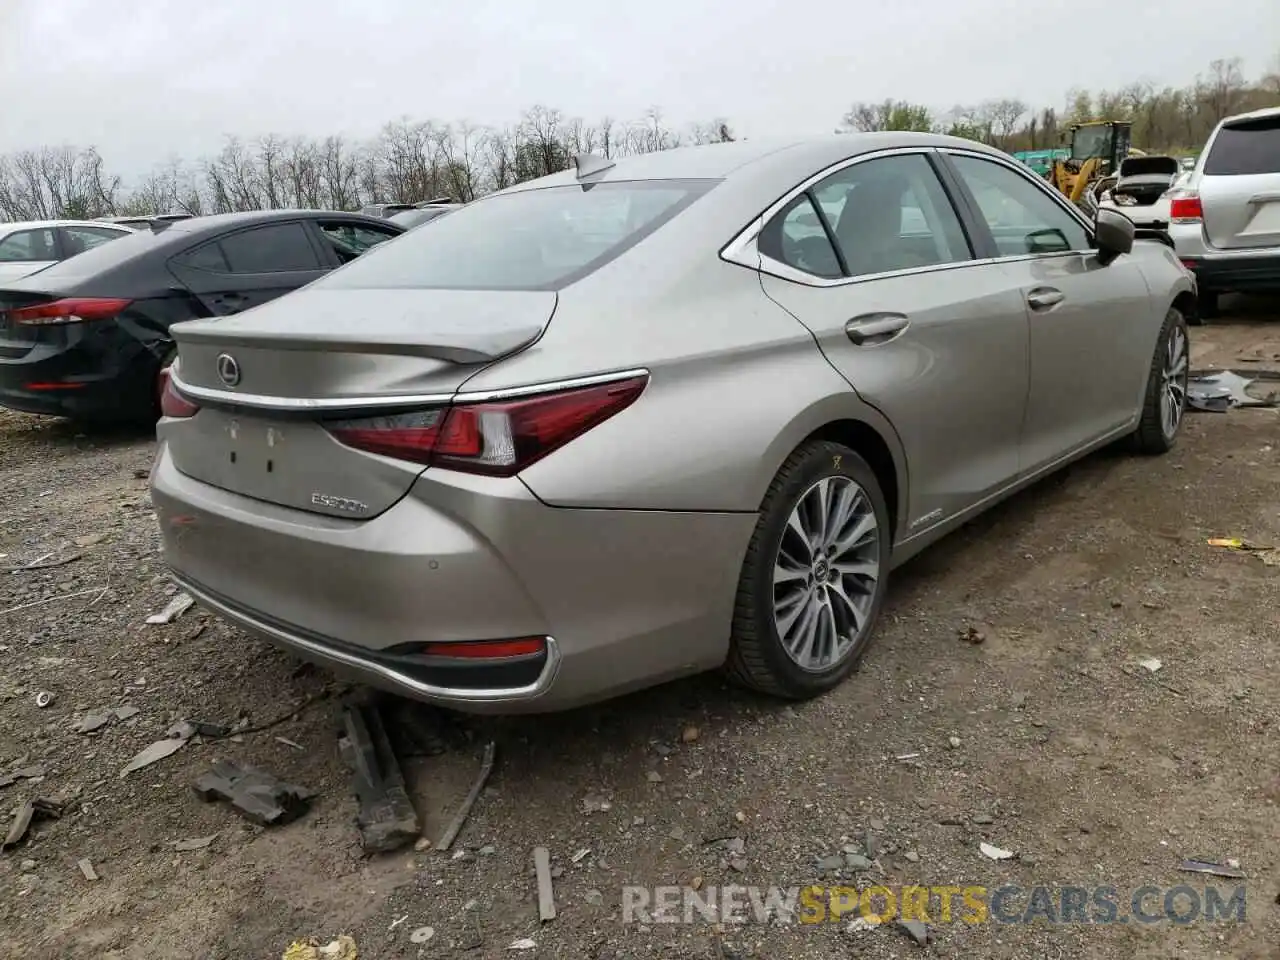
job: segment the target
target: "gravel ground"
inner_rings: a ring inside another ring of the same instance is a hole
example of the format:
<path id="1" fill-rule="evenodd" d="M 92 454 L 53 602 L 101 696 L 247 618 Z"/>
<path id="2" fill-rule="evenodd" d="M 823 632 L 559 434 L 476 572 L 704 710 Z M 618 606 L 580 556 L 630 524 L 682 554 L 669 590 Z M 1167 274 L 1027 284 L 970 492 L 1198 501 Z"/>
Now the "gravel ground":
<path id="1" fill-rule="evenodd" d="M 341 684 L 193 609 L 168 626 L 144 624 L 169 601 L 145 479 L 153 447 L 147 436 L 81 435 L 69 424 L 0 412 L 0 623 L 0 774 L 37 765 L 44 773 L 0 788 L 0 815 L 37 796 L 65 802 L 62 819 L 36 822 L 24 843 L 0 856 L 0 957 L 278 959 L 293 938 L 353 935 L 362 957 L 728 958 L 937 957 L 1280 958 L 1280 644 L 1280 569 L 1250 554 L 1207 546 L 1212 535 L 1280 545 L 1280 411 L 1193 415 L 1175 453 L 1152 461 L 1104 452 L 1006 503 L 896 574 L 879 638 L 856 678 L 819 702 L 785 707 L 702 677 L 561 717 L 482 720 L 411 711 L 446 747 L 406 761 L 428 837 L 437 837 L 474 776 L 485 742 L 497 741 L 499 764 L 451 854 L 429 850 L 363 858 L 353 824 L 356 806 L 334 743 Z M 1131 889 L 1246 885 L 1246 922 L 1084 925 L 931 923 L 927 947 L 893 926 L 857 930 L 846 923 L 624 923 L 623 884 L 712 886 L 828 883 L 1117 887 L 1124 917 Z M 258 828 L 195 796 L 189 785 L 217 757 L 255 763 L 320 794 L 305 818 L 281 828 Z M 1197 363 L 1280 365 L 1280 332 L 1251 321 L 1195 329 Z M 178 719 L 262 725 L 296 712 L 293 717 L 236 741 L 201 741 L 124 778 L 120 769 Z M 539 925 L 531 847 L 551 849 L 559 917 Z M 1240 861 L 1246 880 L 1217 880 L 1178 871 L 1183 857 Z M 75 728 L 87 713 L 128 706 L 139 712 L 86 733 Z M 985 841 L 1018 855 L 996 862 L 978 852 Z M 202 849 L 179 851 L 174 841 L 210 837 Z M 74 558 L 56 566 L 10 572 L 9 567 Z M 86 880 L 76 863 L 89 859 L 98 879 Z M 426 925 L 435 931 L 422 945 L 410 937 Z M 1138 665 L 1152 656 L 1164 664 L 1156 674 Z"/>

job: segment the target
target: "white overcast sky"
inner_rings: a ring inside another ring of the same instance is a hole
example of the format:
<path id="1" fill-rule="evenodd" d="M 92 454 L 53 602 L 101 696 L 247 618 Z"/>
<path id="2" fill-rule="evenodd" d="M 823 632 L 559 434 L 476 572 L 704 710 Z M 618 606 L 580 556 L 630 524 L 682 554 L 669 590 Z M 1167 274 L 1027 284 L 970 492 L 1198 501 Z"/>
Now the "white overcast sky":
<path id="1" fill-rule="evenodd" d="M 0 154 L 46 144 L 95 145 L 115 172 L 138 174 L 174 155 L 192 158 L 218 150 L 225 134 L 369 134 L 400 116 L 501 125 L 535 102 L 557 107 L 572 117 L 632 119 L 656 105 L 673 124 L 724 116 L 741 136 L 831 131 L 852 101 L 900 98 L 939 107 L 1013 95 L 1037 106 L 1063 104 L 1068 87 L 1113 88 L 1139 79 L 1186 85 L 1214 59 L 1240 56 L 1248 76 L 1257 76 L 1280 51 L 1280 0 L 647 0 L 638 3 L 593 0 L 0 0 Z"/>

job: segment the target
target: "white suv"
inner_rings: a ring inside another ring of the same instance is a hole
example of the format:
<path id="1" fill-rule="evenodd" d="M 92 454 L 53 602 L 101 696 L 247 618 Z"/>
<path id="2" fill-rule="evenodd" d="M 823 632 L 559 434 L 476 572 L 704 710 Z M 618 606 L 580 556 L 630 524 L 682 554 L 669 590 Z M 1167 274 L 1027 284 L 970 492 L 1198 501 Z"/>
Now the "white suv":
<path id="1" fill-rule="evenodd" d="M 1280 291 L 1280 108 L 1270 108 L 1224 119 L 1215 129 L 1189 178 L 1170 193 L 1170 232 L 1181 260 L 1196 275 L 1200 298 L 1199 317 L 1207 319 L 1216 313 L 1219 294 L 1232 291 Z"/>

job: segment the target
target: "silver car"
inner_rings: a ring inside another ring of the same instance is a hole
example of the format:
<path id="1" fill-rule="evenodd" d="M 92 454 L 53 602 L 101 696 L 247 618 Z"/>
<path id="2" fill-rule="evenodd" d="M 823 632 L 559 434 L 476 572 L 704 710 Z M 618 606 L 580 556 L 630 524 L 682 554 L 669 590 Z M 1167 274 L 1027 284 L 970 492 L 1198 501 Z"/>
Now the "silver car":
<path id="1" fill-rule="evenodd" d="M 1219 294 L 1234 291 L 1280 292 L 1280 108 L 1270 108 L 1224 119 L 1214 131 L 1188 179 L 1170 193 L 1170 232 L 1182 261 L 1196 274 L 1199 291 L 1199 311 L 1205 318 L 1217 315 Z"/>
<path id="2" fill-rule="evenodd" d="M 558 710 L 719 666 L 748 686 L 787 698 L 812 698 L 847 678 L 872 636 L 892 568 L 1015 490 L 1099 446 L 1126 436 L 1143 453 L 1168 451 L 1182 424 L 1187 373 L 1186 312 L 1195 309 L 1194 281 L 1165 244 L 1135 240 L 1132 222 L 1105 211 L 1094 225 L 1016 160 L 967 140 L 885 132 L 782 143 L 750 141 L 677 150 L 616 161 L 580 156 L 574 169 L 493 194 L 378 248 L 297 293 L 236 316 L 172 327 L 180 351 L 167 388 L 151 482 L 167 560 L 177 580 L 203 604 L 259 637 L 402 694 L 475 712 Z"/>

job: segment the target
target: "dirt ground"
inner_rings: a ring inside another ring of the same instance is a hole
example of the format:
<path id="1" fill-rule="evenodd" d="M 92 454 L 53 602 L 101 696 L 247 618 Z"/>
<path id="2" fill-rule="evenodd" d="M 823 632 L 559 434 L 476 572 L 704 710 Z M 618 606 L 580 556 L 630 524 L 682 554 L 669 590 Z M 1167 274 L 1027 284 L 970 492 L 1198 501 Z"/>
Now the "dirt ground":
<path id="1" fill-rule="evenodd" d="M 293 938 L 353 935 L 362 957 L 711 958 L 951 957 L 1147 959 L 1280 956 L 1280 569 L 1249 553 L 1208 546 L 1214 535 L 1280 545 L 1280 409 L 1192 415 L 1173 454 L 1145 460 L 1105 451 L 1006 503 L 896 573 L 880 634 L 859 675 L 824 700 L 786 707 L 700 677 L 563 717 L 481 720 L 413 711 L 427 747 L 406 761 L 428 837 L 437 838 L 477 770 L 485 742 L 497 742 L 497 768 L 452 851 L 361 856 L 350 780 L 334 746 L 341 684 L 193 609 L 170 625 L 144 624 L 170 600 L 145 481 L 153 446 L 147 437 L 81 435 L 67 423 L 0 412 L 0 776 L 38 764 L 44 775 L 0 787 L 0 817 L 35 796 L 64 801 L 61 819 L 37 821 L 25 842 L 0 856 L 0 956 L 11 958 L 277 960 Z M 932 922 L 925 947 L 892 925 L 862 929 L 843 923 L 624 924 L 622 886 L 843 883 L 1116 887 L 1124 918 L 1132 889 L 1245 885 L 1245 922 L 1074 925 Z M 310 812 L 293 824 L 264 830 L 194 796 L 191 782 L 219 757 L 254 763 L 319 793 Z M 1196 367 L 1280 368 L 1280 304 L 1244 304 L 1233 319 L 1194 330 Z M 179 719 L 262 725 L 303 707 L 295 717 L 236 741 L 191 741 L 176 754 L 122 778 L 120 768 Z M 531 847 L 551 849 L 559 917 L 539 924 Z M 1238 860 L 1244 881 L 1180 872 L 1181 859 Z M 74 728 L 86 712 L 129 705 L 139 713 L 86 734 Z M 63 565 L 9 573 L 9 568 L 79 554 Z M 1017 854 L 997 862 L 979 853 L 984 841 Z M 173 842 L 213 836 L 202 849 L 179 851 Z M 76 863 L 88 858 L 99 878 L 87 881 Z"/>

